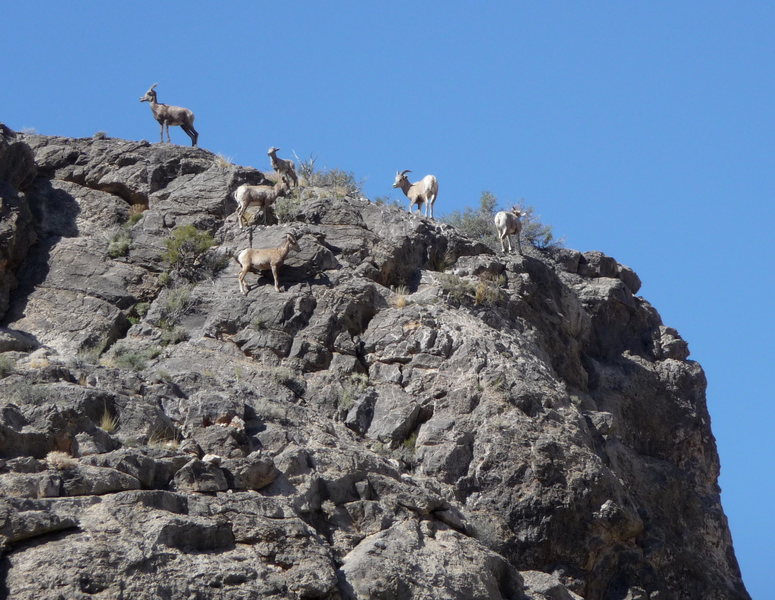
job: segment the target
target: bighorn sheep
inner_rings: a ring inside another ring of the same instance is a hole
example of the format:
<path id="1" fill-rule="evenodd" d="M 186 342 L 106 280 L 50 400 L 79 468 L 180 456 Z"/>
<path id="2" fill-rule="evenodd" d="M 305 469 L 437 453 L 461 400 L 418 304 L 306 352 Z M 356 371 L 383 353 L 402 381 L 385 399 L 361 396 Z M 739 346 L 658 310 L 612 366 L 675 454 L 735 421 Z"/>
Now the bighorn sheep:
<path id="1" fill-rule="evenodd" d="M 237 203 L 237 207 L 236 211 L 239 227 L 242 228 L 246 210 L 251 205 L 256 205 L 263 209 L 263 224 L 267 225 L 267 216 L 268 208 L 280 197 L 286 196 L 290 191 L 288 183 L 282 179 L 273 185 L 250 185 L 246 184 L 240 185 L 234 193 L 234 197 Z"/>
<path id="2" fill-rule="evenodd" d="M 297 236 L 293 233 L 287 233 L 285 237 L 285 241 L 281 246 L 274 248 L 268 248 L 256 249 L 248 248 L 241 251 L 235 260 L 240 264 L 241 270 L 238 277 L 240 290 L 246 296 L 248 292 L 248 288 L 244 281 L 246 276 L 249 271 L 259 271 L 271 269 L 274 279 L 274 284 L 276 292 L 282 292 L 279 286 L 278 271 L 283 264 L 290 250 L 293 249 L 298 251 L 300 249 L 297 242 Z"/>
<path id="3" fill-rule="evenodd" d="M 433 208 L 438 192 L 438 182 L 435 176 L 431 175 L 427 175 L 419 181 L 411 184 L 406 176 L 412 170 L 405 170 L 397 173 L 393 185 L 394 188 L 400 188 L 410 200 L 409 209 L 409 213 L 413 212 L 414 205 L 417 205 L 419 214 L 422 212 L 422 204 L 425 203 L 425 212 L 427 217 L 433 218 Z"/>
<path id="4" fill-rule="evenodd" d="M 281 149 L 272 146 L 267 152 L 267 154 L 270 158 L 273 169 L 279 174 L 281 178 L 289 183 L 292 181 L 294 186 L 298 186 L 298 179 L 295 170 L 295 166 L 292 160 L 287 160 L 276 157 L 276 152 Z"/>
<path id="5" fill-rule="evenodd" d="M 522 224 L 520 217 L 524 216 L 525 212 L 520 210 L 516 205 L 509 211 L 500 211 L 495 214 L 494 221 L 499 239 L 504 253 L 506 252 L 504 244 L 504 238 L 508 241 L 509 252 L 513 252 L 509 236 L 515 234 L 517 238 L 519 254 L 522 254 L 520 237 L 520 233 L 522 229 Z"/>
<path id="6" fill-rule="evenodd" d="M 192 146 L 197 146 L 198 134 L 193 125 L 195 117 L 192 111 L 186 108 L 168 105 L 157 102 L 157 94 L 155 90 L 158 84 L 154 84 L 140 99 L 140 102 L 149 102 L 152 113 L 154 117 L 161 126 L 160 135 L 160 141 L 163 142 L 164 132 L 166 126 L 168 142 L 171 142 L 169 131 L 169 126 L 180 126 L 184 131 L 192 140 Z"/>

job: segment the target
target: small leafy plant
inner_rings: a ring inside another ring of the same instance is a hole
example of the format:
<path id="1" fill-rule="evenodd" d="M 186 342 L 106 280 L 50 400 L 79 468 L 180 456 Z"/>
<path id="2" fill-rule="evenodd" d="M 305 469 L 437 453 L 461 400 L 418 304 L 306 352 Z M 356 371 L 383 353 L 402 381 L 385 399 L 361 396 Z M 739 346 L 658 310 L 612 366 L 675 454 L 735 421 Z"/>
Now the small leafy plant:
<path id="1" fill-rule="evenodd" d="M 190 224 L 175 228 L 165 243 L 166 249 L 161 258 L 170 269 L 189 281 L 196 281 L 202 278 L 211 267 L 204 259 L 205 254 L 215 243 L 213 237 L 206 231 L 201 230 Z"/>

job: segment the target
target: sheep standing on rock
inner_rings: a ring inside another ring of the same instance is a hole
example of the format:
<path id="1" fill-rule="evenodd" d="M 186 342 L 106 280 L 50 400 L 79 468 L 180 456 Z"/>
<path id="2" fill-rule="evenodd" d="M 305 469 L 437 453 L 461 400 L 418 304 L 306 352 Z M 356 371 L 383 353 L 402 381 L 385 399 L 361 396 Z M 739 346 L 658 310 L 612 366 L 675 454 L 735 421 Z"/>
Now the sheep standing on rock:
<path id="1" fill-rule="evenodd" d="M 287 233 L 285 237 L 285 241 L 281 246 L 274 248 L 268 248 L 256 249 L 248 248 L 241 251 L 235 260 L 240 264 L 241 270 L 238 276 L 240 291 L 246 296 L 248 292 L 248 288 L 244 281 L 246 276 L 249 271 L 259 271 L 271 269 L 273 275 L 275 291 L 280 292 L 278 272 L 291 249 L 298 251 L 300 249 L 297 242 L 297 236 L 293 233 Z"/>
<path id="2" fill-rule="evenodd" d="M 276 152 L 280 150 L 278 147 L 271 147 L 267 152 L 267 154 L 270 158 L 273 169 L 279 174 L 281 178 L 289 183 L 293 182 L 294 187 L 298 186 L 298 179 L 295 170 L 295 166 L 292 160 L 281 159 L 276 156 Z"/>
<path id="3" fill-rule="evenodd" d="M 520 233 L 522 229 L 522 223 L 520 219 L 525 213 L 515 206 L 509 211 L 500 211 L 494 216 L 494 221 L 499 239 L 502 247 L 502 250 L 505 254 L 504 237 L 508 243 L 509 252 L 513 252 L 509 235 L 516 235 L 520 255 L 522 254 L 520 237 Z"/>
<path id="4" fill-rule="evenodd" d="M 410 200 L 409 209 L 409 213 L 413 212 L 413 208 L 416 204 L 421 214 L 423 202 L 425 205 L 425 216 L 433 219 L 433 208 L 438 192 L 438 182 L 435 176 L 431 175 L 427 175 L 419 181 L 411 184 L 406 176 L 412 170 L 405 170 L 397 173 L 393 185 L 394 188 L 401 188 L 404 193 Z"/>
<path id="5" fill-rule="evenodd" d="M 192 140 L 192 146 L 197 146 L 198 133 L 194 128 L 194 115 L 192 111 L 186 108 L 168 105 L 157 102 L 157 94 L 155 90 L 158 84 L 154 84 L 140 99 L 140 102 L 149 102 L 154 118 L 159 122 L 161 127 L 160 136 L 160 142 L 163 142 L 164 132 L 166 126 L 168 142 L 171 142 L 169 131 L 169 126 L 180 126 L 184 131 Z"/>
<path id="6" fill-rule="evenodd" d="M 262 209 L 263 215 L 263 224 L 267 225 L 267 213 L 270 206 L 280 197 L 288 196 L 290 189 L 287 182 L 282 179 L 272 186 L 268 185 L 252 185 L 244 184 L 239 186 L 234 194 L 237 205 L 236 211 L 239 227 L 242 228 L 246 210 L 251 205 L 256 205 Z"/>

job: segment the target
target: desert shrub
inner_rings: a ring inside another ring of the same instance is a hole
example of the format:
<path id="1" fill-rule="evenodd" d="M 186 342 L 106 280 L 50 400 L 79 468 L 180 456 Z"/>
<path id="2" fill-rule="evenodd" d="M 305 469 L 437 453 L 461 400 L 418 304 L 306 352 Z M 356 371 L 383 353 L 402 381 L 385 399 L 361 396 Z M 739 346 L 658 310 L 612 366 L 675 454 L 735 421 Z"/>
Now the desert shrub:
<path id="1" fill-rule="evenodd" d="M 337 405 L 340 411 L 344 414 L 353 406 L 357 397 L 365 390 L 368 385 L 369 381 L 368 375 L 360 373 L 352 373 L 349 378 L 342 383 L 342 390 L 337 401 Z"/>
<path id="2" fill-rule="evenodd" d="M 163 287 L 167 287 L 173 284 L 173 279 L 169 272 L 163 272 L 158 275 L 158 283 Z"/>
<path id="3" fill-rule="evenodd" d="M 132 325 L 139 323 L 142 318 L 146 315 L 149 309 L 150 304 L 146 302 L 139 302 L 132 306 L 127 313 L 127 318 Z"/>
<path id="4" fill-rule="evenodd" d="M 143 217 L 143 213 L 148 208 L 143 204 L 139 203 L 131 204 L 130 211 L 130 215 L 127 224 L 127 226 L 131 228 L 133 226 Z"/>
<path id="5" fill-rule="evenodd" d="M 118 229 L 109 237 L 108 242 L 107 253 L 110 258 L 117 258 L 128 255 L 129 251 L 131 247 L 132 239 L 129 227 L 123 226 Z"/>
<path id="6" fill-rule="evenodd" d="M 53 469 L 63 470 L 71 468 L 77 465 L 77 460 L 67 453 L 60 451 L 51 451 L 46 456 L 45 460 L 48 466 Z"/>
<path id="7" fill-rule="evenodd" d="M 297 169 L 297 173 L 305 186 L 327 188 L 337 197 L 343 197 L 361 194 L 362 183 L 358 181 L 352 172 L 341 169 L 320 169 L 316 167 L 317 158 L 313 155 L 306 159 L 302 159 L 294 153 Z"/>
<path id="8" fill-rule="evenodd" d="M 214 159 L 214 165 L 219 168 L 223 169 L 227 169 L 231 167 L 233 163 L 232 158 L 222 154 L 217 154 Z"/>
<path id="9" fill-rule="evenodd" d="M 211 250 L 209 250 L 202 255 L 199 260 L 197 266 L 198 270 L 197 273 L 199 278 L 212 280 L 221 271 L 226 268 L 229 262 L 229 255 Z"/>
<path id="10" fill-rule="evenodd" d="M 123 343 L 114 345 L 112 357 L 112 362 L 117 368 L 128 369 L 136 371 L 141 371 L 145 369 L 148 361 L 158 356 L 161 352 L 161 348 L 154 346 L 142 349 L 137 349 Z"/>
<path id="11" fill-rule="evenodd" d="M 129 310 L 127 316 L 128 320 L 133 324 L 138 324 L 147 313 L 151 305 L 147 302 L 139 302 L 132 306 Z"/>
<path id="12" fill-rule="evenodd" d="M 87 364 L 96 364 L 108 345 L 108 341 L 107 338 L 102 337 L 100 338 L 91 338 L 82 344 L 77 353 L 77 359 Z"/>
<path id="13" fill-rule="evenodd" d="M 281 366 L 279 367 L 274 367 L 267 370 L 267 373 L 274 382 L 285 387 L 295 394 L 299 396 L 303 395 L 306 389 L 306 383 L 303 377 L 299 376 L 291 369 L 287 367 Z"/>
<path id="14" fill-rule="evenodd" d="M 373 201 L 376 205 L 381 206 L 385 206 L 403 209 L 405 206 L 404 202 L 394 198 L 390 198 L 389 196 L 384 195 L 380 196 L 377 196 Z"/>
<path id="15" fill-rule="evenodd" d="M 191 281 L 199 280 L 211 269 L 211 265 L 207 265 L 204 259 L 206 253 L 215 243 L 213 237 L 206 231 L 201 230 L 192 225 L 183 225 L 175 228 L 165 242 L 166 249 L 162 256 L 162 260 L 169 266 L 170 270 Z"/>
<path id="16" fill-rule="evenodd" d="M 504 303 L 507 297 L 505 292 L 502 288 L 505 284 L 505 279 L 504 275 L 496 276 L 486 272 L 480 276 L 475 288 L 474 298 L 477 305 L 481 305 L 492 306 Z"/>
<path id="17" fill-rule="evenodd" d="M 197 299 L 192 294 L 193 286 L 189 285 L 178 285 L 168 289 L 160 308 L 159 326 L 170 331 L 197 303 Z"/>
<path id="18" fill-rule="evenodd" d="M 480 198 L 480 206 L 476 209 L 468 207 L 462 211 L 456 211 L 441 219 L 445 222 L 453 226 L 461 233 L 476 241 L 483 243 L 496 251 L 500 251 L 500 244 L 494 224 L 494 216 L 500 210 L 505 210 L 497 207 L 498 199 L 488 191 L 483 191 Z M 540 223 L 533 207 L 525 205 L 522 201 L 516 204 L 524 214 L 521 219 L 523 225 L 521 239 L 527 241 L 537 248 L 545 248 L 561 245 L 561 241 L 554 240 L 551 226 Z"/>
<path id="19" fill-rule="evenodd" d="M 563 245 L 562 240 L 555 240 L 551 226 L 540 223 L 533 207 L 520 204 L 520 210 L 524 213 L 520 220 L 523 222 L 522 236 L 535 247 L 543 249 L 554 247 L 559 247 Z"/>
<path id="20" fill-rule="evenodd" d="M 13 373 L 15 368 L 16 361 L 7 356 L 0 355 L 0 379 L 4 378 Z"/>
<path id="21" fill-rule="evenodd" d="M 448 274 L 440 274 L 438 277 L 439 284 L 448 301 L 459 304 L 475 298 L 476 288 L 472 283 L 456 275 Z"/>
<path id="22" fill-rule="evenodd" d="M 292 194 L 287 197 L 281 197 L 276 200 L 272 207 L 275 217 L 279 223 L 288 223 L 294 221 L 298 211 L 301 201 L 298 194 Z"/>
<path id="23" fill-rule="evenodd" d="M 161 343 L 163 346 L 178 344 L 189 339 L 189 334 L 185 329 L 176 326 L 174 327 L 162 330 Z"/>
<path id="24" fill-rule="evenodd" d="M 0 397 L 6 398 L 16 402 L 25 403 L 41 403 L 47 400 L 48 396 L 47 388 L 41 386 L 32 384 L 24 381 L 19 381 L 3 387 Z"/>

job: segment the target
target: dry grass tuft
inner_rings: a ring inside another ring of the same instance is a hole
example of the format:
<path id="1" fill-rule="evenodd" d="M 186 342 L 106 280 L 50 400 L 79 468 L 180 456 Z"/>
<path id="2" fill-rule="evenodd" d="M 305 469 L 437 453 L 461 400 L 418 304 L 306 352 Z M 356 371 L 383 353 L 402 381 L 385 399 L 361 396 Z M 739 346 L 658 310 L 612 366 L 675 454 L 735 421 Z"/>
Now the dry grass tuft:
<path id="1" fill-rule="evenodd" d="M 391 300 L 391 304 L 396 308 L 400 309 L 405 307 L 409 302 L 407 297 L 408 293 L 408 290 L 406 286 L 402 285 L 403 286 L 394 287 L 393 290 L 394 295 Z"/>
<path id="2" fill-rule="evenodd" d="M 118 416 L 113 414 L 108 410 L 106 405 L 100 419 L 99 427 L 103 430 L 109 433 L 113 432 L 117 429 L 119 421 Z"/>
<path id="3" fill-rule="evenodd" d="M 50 468 L 62 470 L 71 468 L 77 465 L 77 460 L 73 457 L 66 453 L 61 451 L 51 451 L 46 455 L 45 461 Z"/>

